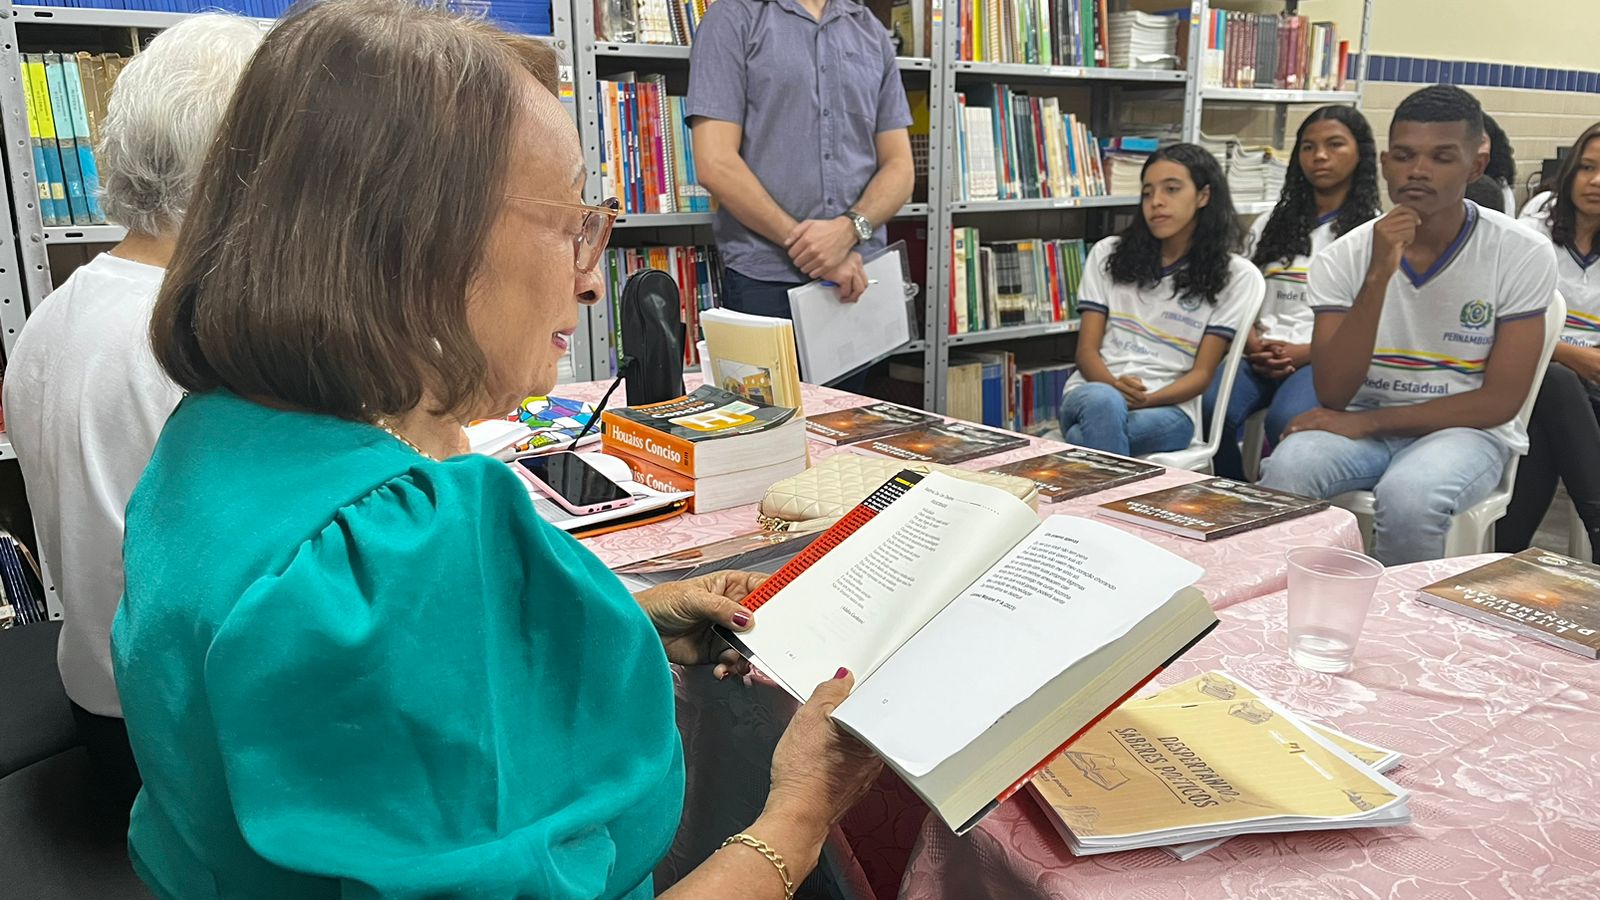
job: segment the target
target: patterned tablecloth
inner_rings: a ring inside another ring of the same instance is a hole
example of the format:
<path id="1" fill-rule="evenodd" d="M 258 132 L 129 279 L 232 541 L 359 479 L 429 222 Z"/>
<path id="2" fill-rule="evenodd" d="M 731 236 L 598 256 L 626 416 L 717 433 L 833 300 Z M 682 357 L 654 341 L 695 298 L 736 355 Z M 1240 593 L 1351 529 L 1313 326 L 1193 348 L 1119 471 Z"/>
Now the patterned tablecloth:
<path id="1" fill-rule="evenodd" d="M 1286 656 L 1285 595 L 1277 593 L 1236 604 L 1221 614 L 1222 626 L 1161 678 L 1168 684 L 1212 668 L 1228 670 L 1294 710 L 1406 755 L 1391 777 L 1410 792 L 1413 826 L 1236 838 L 1192 861 L 1179 863 L 1158 849 L 1073 858 L 1030 795 L 1018 796 L 962 839 L 929 816 L 923 825 L 900 895 L 905 900 L 1004 898 L 1279 898 L 1305 900 L 1324 898 L 1539 898 L 1543 900 L 1592 900 L 1600 895 L 1600 663 L 1415 601 L 1415 589 L 1497 557 L 1484 555 L 1391 568 L 1381 583 L 1350 675 L 1333 677 L 1298 669 Z"/>
<path id="2" fill-rule="evenodd" d="M 658 875 L 658 887 L 665 887 L 715 850 L 722 838 L 748 825 L 765 801 L 771 752 L 795 708 L 793 698 L 759 676 L 744 683 L 720 684 L 701 671 L 678 672 L 678 715 L 686 751 L 688 782 L 685 816 L 677 842 Z M 1333 509 L 1221 541 L 1201 543 L 1130 525 L 1141 537 L 1204 566 L 1206 573 L 1197 586 L 1219 610 L 1285 587 L 1284 551 L 1304 544 L 1361 548 L 1358 524 L 1347 511 Z M 843 822 L 849 848 L 836 841 L 829 851 L 855 857 L 834 862 L 854 878 L 857 896 L 893 897 L 926 814 L 925 806 L 894 776 L 888 773 Z M 754 505 L 688 517 L 586 539 L 584 544 L 612 567 L 755 530 Z M 1039 506 L 1042 516 L 1063 513 L 1090 515 L 1097 504 L 1201 478 L 1191 472 L 1171 471 L 1154 478 L 1077 500 Z M 808 413 L 849 408 L 874 401 L 852 394 L 807 384 L 803 398 Z M 1035 438 L 1031 446 L 963 464 L 965 468 L 981 469 L 1059 449 L 1066 445 Z M 604 393 L 605 382 L 562 385 L 559 395 L 594 401 Z M 813 461 L 850 449 L 811 442 Z M 697 375 L 686 379 L 690 389 L 698 385 Z M 872 885 L 870 895 L 859 882 L 863 878 Z M 620 390 L 611 405 L 624 404 Z"/>

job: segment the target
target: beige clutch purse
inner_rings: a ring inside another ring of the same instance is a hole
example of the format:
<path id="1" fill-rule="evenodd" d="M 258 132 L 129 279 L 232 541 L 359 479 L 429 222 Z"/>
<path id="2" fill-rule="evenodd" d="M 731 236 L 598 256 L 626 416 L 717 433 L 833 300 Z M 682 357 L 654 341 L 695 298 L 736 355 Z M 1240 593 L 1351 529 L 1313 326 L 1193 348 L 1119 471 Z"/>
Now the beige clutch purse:
<path id="1" fill-rule="evenodd" d="M 936 471 L 964 480 L 996 487 L 1014 495 L 1036 509 L 1038 490 L 1033 480 L 1008 475 L 970 471 L 937 464 L 912 462 L 840 452 L 798 474 L 773 484 L 761 500 L 758 518 L 764 531 L 805 533 L 828 528 L 896 474 L 905 470 L 920 472 Z"/>

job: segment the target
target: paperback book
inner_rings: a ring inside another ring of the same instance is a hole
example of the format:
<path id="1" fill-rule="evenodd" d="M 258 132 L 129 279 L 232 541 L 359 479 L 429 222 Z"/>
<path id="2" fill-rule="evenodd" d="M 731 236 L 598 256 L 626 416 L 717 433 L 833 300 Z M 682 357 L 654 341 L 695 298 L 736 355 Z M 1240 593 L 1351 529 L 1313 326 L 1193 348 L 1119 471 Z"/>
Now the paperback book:
<path id="1" fill-rule="evenodd" d="M 921 427 L 884 438 L 855 445 L 875 453 L 911 461 L 953 464 L 1018 448 L 1030 444 L 1026 436 L 992 430 L 958 421 Z"/>
<path id="2" fill-rule="evenodd" d="M 1148 527 L 1191 539 L 1205 541 L 1214 540 L 1316 512 L 1328 507 L 1328 502 L 1225 479 L 1213 478 L 1173 487 L 1105 504 L 1099 507 L 1099 515 Z"/>
<path id="3" fill-rule="evenodd" d="M 1162 466 L 1085 449 L 1074 448 L 993 467 L 986 471 L 1032 479 L 1038 485 L 1041 502 L 1055 502 L 1086 495 L 1113 487 L 1154 477 L 1166 470 Z"/>
<path id="4" fill-rule="evenodd" d="M 1557 646 L 1587 658 L 1600 659 L 1600 566 L 1534 547 L 1424 587 L 1418 598 L 1423 602 Z"/>
<path id="5" fill-rule="evenodd" d="M 918 428 L 944 422 L 939 416 L 890 403 L 879 403 L 810 416 L 806 426 L 809 438 L 823 443 L 834 445 L 850 444 L 892 436 Z"/>

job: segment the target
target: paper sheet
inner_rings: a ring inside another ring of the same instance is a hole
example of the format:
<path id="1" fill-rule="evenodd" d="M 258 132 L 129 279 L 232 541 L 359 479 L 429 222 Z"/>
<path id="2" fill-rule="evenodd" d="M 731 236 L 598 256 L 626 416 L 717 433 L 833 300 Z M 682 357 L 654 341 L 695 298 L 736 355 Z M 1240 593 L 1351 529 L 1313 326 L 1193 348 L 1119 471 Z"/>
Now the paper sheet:
<path id="1" fill-rule="evenodd" d="M 899 252 L 889 251 L 865 263 L 865 274 L 871 284 L 856 303 L 842 303 L 835 288 L 813 282 L 788 291 L 800 359 L 800 371 L 803 382 L 824 385 L 892 352 L 913 339 L 907 309 L 902 261 Z"/>

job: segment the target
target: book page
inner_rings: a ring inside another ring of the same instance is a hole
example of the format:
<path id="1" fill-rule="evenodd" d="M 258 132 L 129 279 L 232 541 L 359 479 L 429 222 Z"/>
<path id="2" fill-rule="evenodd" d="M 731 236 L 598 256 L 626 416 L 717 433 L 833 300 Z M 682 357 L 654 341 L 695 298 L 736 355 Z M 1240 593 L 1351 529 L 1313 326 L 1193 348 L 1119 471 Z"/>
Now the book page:
<path id="1" fill-rule="evenodd" d="M 1201 568 L 1119 529 L 1076 516 L 1058 515 L 1046 520 L 856 689 L 834 714 L 909 773 L 920 777 L 965 746 L 1063 670 L 1121 636 L 1204 574 Z"/>
<path id="2" fill-rule="evenodd" d="M 840 666 L 849 668 L 860 683 L 913 634 L 1028 533 L 1039 521 L 1028 506 L 1005 492 L 938 473 L 931 473 L 809 568 L 757 611 L 755 628 L 739 636 L 756 658 L 758 666 L 798 697 L 805 698 L 818 683 L 833 677 Z"/>

